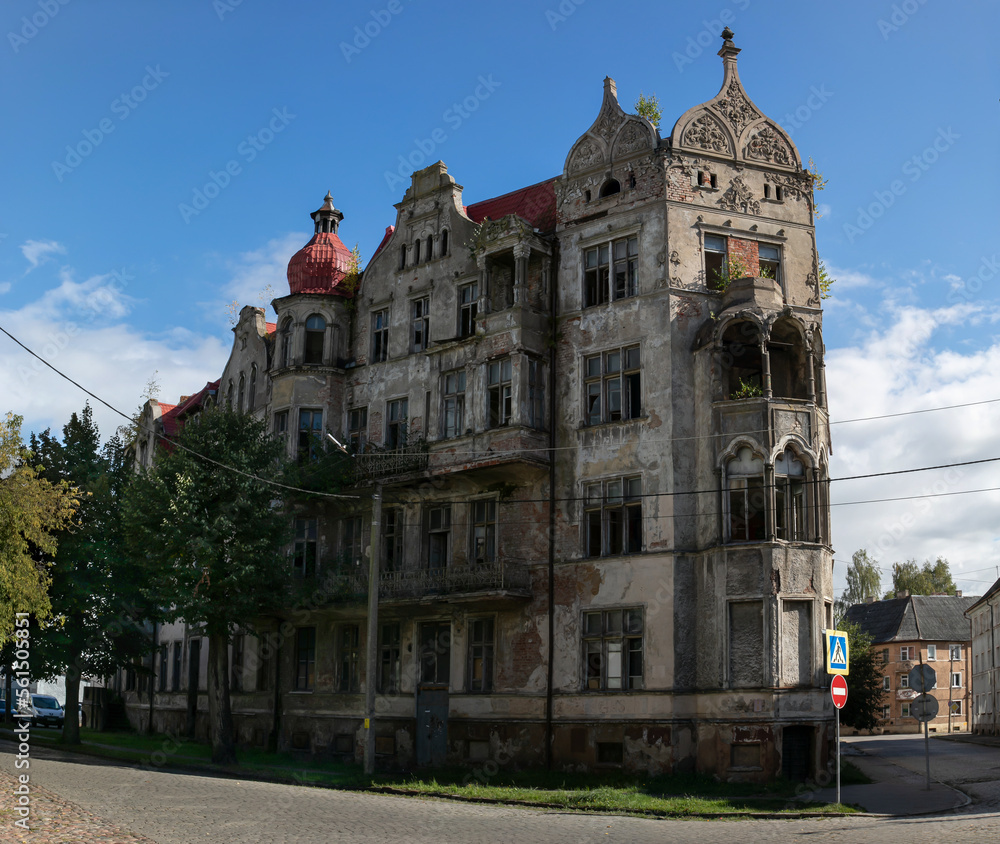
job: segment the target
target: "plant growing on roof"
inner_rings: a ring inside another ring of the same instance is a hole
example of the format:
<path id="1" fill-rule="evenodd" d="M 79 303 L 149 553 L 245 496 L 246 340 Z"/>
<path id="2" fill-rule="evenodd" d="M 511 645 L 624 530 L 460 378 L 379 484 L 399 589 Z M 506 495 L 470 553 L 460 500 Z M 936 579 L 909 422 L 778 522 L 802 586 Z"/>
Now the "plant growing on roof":
<path id="1" fill-rule="evenodd" d="M 640 96 L 634 105 L 635 113 L 647 119 L 652 125 L 658 129 L 662 116 L 663 112 L 656 95 L 652 93 L 648 98 L 640 91 Z"/>

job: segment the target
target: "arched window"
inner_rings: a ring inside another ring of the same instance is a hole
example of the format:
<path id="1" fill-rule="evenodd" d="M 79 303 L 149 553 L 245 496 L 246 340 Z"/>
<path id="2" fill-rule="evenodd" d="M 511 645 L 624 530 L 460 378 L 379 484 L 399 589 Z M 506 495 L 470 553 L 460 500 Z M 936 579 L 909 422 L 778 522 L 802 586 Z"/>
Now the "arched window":
<path id="1" fill-rule="evenodd" d="M 443 229 L 441 233 L 441 256 L 443 257 L 448 255 L 449 241 L 449 233 L 447 229 Z"/>
<path id="2" fill-rule="evenodd" d="M 783 317 L 775 323 L 771 330 L 767 345 L 769 358 L 772 392 L 773 397 L 800 399 L 808 399 L 810 391 L 809 378 L 809 363 L 802 334 L 793 320 Z"/>
<path id="3" fill-rule="evenodd" d="M 803 541 L 808 539 L 806 495 L 806 471 L 803 462 L 798 459 L 792 449 L 788 448 L 775 459 L 774 468 L 775 496 L 775 534 L 778 539 Z"/>
<path id="4" fill-rule="evenodd" d="M 433 256 L 432 235 L 428 235 L 426 242 L 426 256 L 425 260 L 430 261 Z"/>
<path id="5" fill-rule="evenodd" d="M 256 381 L 257 379 L 257 369 L 256 364 L 253 364 L 251 368 L 249 383 L 248 403 L 247 408 L 248 412 L 254 410 L 255 406 Z"/>
<path id="6" fill-rule="evenodd" d="M 229 409 L 233 409 L 234 395 L 234 386 L 232 380 L 228 381 L 227 398 L 227 405 Z"/>
<path id="7" fill-rule="evenodd" d="M 245 388 L 246 381 L 244 374 L 241 373 L 239 381 L 236 410 L 241 412 L 244 410 Z"/>
<path id="8" fill-rule="evenodd" d="M 420 263 L 421 257 L 421 242 L 419 238 L 414 242 L 414 255 L 413 262 L 415 265 Z"/>
<path id="9" fill-rule="evenodd" d="M 290 366 L 292 362 L 291 357 L 291 346 L 292 324 L 291 318 L 287 318 L 282 322 L 279 334 L 279 366 Z"/>
<path id="10" fill-rule="evenodd" d="M 722 345 L 723 359 L 724 395 L 725 399 L 745 399 L 763 395 L 763 362 L 761 353 L 759 329 L 755 323 L 748 321 L 740 321 L 730 325 L 723 334 Z"/>
<path id="11" fill-rule="evenodd" d="M 303 362 L 307 364 L 321 364 L 323 360 L 323 354 L 326 325 L 324 318 L 317 314 L 307 317 L 305 328 L 305 341 Z"/>
<path id="12" fill-rule="evenodd" d="M 735 457 L 726 464 L 726 489 L 728 525 L 728 539 L 733 542 L 760 541 L 765 540 L 766 524 L 765 516 L 766 508 L 766 498 L 764 488 L 764 461 L 745 445 L 739 449 Z"/>
<path id="13" fill-rule="evenodd" d="M 602 186 L 600 193 L 600 197 L 602 198 L 616 194 L 620 192 L 621 188 L 620 184 L 617 180 L 612 178 L 606 181 Z"/>
<path id="14" fill-rule="evenodd" d="M 399 265 L 400 270 L 404 269 L 406 265 L 407 253 L 407 248 L 406 244 L 402 244 L 400 248 Z"/>

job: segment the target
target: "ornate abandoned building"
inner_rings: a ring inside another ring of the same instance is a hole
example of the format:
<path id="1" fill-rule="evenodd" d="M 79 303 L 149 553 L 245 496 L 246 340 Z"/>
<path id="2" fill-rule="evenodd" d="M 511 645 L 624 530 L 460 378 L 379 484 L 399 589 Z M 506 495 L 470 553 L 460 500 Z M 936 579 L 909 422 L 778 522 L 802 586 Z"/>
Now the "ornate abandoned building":
<path id="1" fill-rule="evenodd" d="M 618 766 L 651 772 L 697 770 L 735 779 L 814 776 L 827 765 L 833 723 L 823 668 L 822 629 L 832 625 L 833 590 L 827 489 L 829 437 L 811 177 L 788 135 L 748 98 L 737 72 L 737 49 L 728 30 L 722 47 L 723 84 L 716 97 L 683 113 L 665 138 L 646 118 L 624 112 L 609 78 L 596 119 L 570 148 L 559 176 L 471 206 L 441 161 L 415 173 L 377 252 L 358 275 L 338 234 L 344 217 L 329 195 L 313 216 L 316 234 L 288 263 L 288 293 L 273 301 L 273 324 L 261 309 L 242 309 L 231 357 L 219 381 L 175 407 L 149 403 L 141 452 L 152 460 L 153 432 L 169 430 L 211 399 L 264 417 L 300 460 L 309 461 L 328 432 L 354 454 L 354 502 L 299 502 L 290 514 L 296 532 L 287 575 L 317 584 L 318 596 L 290 609 L 268 641 L 237 635 L 233 648 L 234 710 L 241 741 L 360 758 L 366 684 L 377 683 L 376 750 L 380 765 L 407 766 L 482 760 L 576 768 Z M 196 629 L 162 627 L 152 690 L 126 692 L 133 723 L 203 730 L 205 672 Z M 381 484 L 378 671 L 365 677 L 367 558 L 374 483 Z"/>

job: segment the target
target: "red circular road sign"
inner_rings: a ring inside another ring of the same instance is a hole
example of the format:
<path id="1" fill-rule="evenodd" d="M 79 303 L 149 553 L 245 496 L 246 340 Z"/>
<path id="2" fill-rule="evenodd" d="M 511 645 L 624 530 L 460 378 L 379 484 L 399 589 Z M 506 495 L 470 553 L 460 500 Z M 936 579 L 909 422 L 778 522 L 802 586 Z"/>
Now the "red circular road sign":
<path id="1" fill-rule="evenodd" d="M 848 698 L 848 688 L 845 678 L 841 675 L 834 675 L 831 684 L 831 696 L 834 706 L 838 709 L 843 708 Z"/>

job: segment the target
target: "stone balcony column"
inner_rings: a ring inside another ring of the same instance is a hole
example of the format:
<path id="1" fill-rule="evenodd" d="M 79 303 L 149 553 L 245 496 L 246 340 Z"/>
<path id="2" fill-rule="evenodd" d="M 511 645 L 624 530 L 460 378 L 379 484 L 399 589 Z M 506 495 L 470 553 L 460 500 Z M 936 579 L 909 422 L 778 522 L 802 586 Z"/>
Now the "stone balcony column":
<path id="1" fill-rule="evenodd" d="M 522 242 L 517 244 L 513 248 L 513 253 L 515 260 L 515 265 L 513 299 L 515 305 L 522 303 L 525 296 L 527 282 L 528 268 L 528 261 L 530 254 L 530 247 L 526 244 Z"/>

